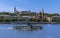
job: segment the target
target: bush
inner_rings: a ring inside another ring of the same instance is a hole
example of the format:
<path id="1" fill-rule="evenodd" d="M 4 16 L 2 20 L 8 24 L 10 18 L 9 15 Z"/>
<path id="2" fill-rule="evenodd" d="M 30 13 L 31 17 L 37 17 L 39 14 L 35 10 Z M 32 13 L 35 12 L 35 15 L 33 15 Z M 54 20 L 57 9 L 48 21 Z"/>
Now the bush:
<path id="1" fill-rule="evenodd" d="M 47 18 L 46 18 L 42 21 L 44 22 L 48 22 Z"/>

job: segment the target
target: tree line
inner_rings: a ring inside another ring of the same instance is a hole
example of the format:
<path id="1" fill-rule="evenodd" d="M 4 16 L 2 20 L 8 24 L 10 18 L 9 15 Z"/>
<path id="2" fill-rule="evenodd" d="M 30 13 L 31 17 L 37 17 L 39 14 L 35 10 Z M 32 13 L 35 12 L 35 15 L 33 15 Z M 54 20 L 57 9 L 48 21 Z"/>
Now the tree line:
<path id="1" fill-rule="evenodd" d="M 18 21 L 25 21 L 25 19 L 19 19 L 9 18 L 11 19 L 5 18 L 0 18 L 0 22 L 7 22 Z M 0 15 L 6 15 L 15 16 L 16 14 L 15 13 L 7 12 L 0 12 Z M 50 14 L 46 13 L 44 13 L 42 14 L 48 17 L 56 16 L 60 16 L 58 13 Z M 40 13 L 36 13 L 26 14 L 22 13 L 21 15 L 20 13 L 20 16 L 24 16 L 26 15 L 29 16 L 27 15 L 32 16 L 38 16 L 39 14 Z M 34 22 L 40 22 L 40 19 L 30 18 L 29 21 Z M 46 18 L 42 21 L 44 22 L 48 22 L 47 18 Z"/>

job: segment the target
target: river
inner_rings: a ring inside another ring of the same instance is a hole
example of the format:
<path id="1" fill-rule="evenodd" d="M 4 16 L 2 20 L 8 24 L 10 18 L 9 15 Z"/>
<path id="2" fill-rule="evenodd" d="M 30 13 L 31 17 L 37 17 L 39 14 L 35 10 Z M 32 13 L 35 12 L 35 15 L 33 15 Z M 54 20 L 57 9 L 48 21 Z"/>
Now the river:
<path id="1" fill-rule="evenodd" d="M 14 25 L 22 25 L 20 24 L 0 24 L 0 38 L 60 38 L 60 24 L 41 24 L 43 29 L 41 30 L 28 31 L 16 30 L 12 30 Z M 24 23 L 23 25 L 25 25 Z"/>

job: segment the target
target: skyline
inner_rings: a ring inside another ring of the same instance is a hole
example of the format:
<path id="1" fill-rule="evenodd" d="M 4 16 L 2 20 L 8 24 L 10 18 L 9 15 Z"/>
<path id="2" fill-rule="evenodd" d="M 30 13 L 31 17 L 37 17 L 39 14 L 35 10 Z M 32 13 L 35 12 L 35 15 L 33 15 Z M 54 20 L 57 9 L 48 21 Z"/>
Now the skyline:
<path id="1" fill-rule="evenodd" d="M 60 7 L 59 2 L 60 0 L 0 0 L 0 12 L 4 11 L 13 12 L 14 12 L 14 7 L 15 5 L 18 11 L 25 11 L 25 10 L 29 11 L 29 10 L 34 12 L 38 12 L 42 10 L 43 8 L 45 12 L 48 13 L 59 13 L 60 15 Z"/>

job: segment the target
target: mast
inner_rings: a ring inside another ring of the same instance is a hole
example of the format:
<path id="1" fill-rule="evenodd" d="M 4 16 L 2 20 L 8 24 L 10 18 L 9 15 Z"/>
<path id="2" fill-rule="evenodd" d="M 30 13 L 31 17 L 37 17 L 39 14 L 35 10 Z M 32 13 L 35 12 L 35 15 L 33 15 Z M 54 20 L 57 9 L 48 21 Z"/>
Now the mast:
<path id="1" fill-rule="evenodd" d="M 42 9 L 42 23 L 44 19 L 44 9 Z"/>
<path id="2" fill-rule="evenodd" d="M 44 16 L 43 17 L 44 10 L 42 9 L 43 10 L 39 13 L 40 15 L 39 16 L 40 22 L 43 22 Z"/>

